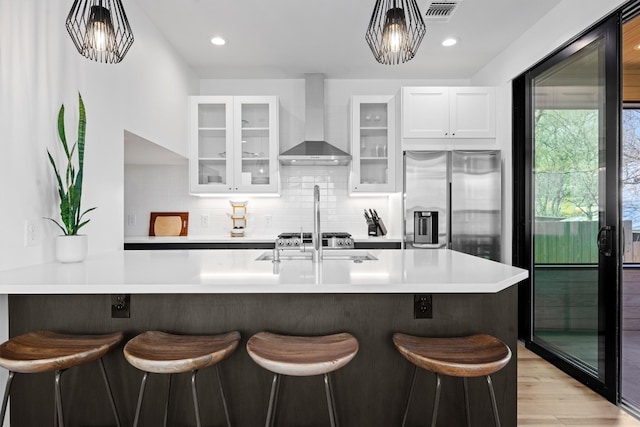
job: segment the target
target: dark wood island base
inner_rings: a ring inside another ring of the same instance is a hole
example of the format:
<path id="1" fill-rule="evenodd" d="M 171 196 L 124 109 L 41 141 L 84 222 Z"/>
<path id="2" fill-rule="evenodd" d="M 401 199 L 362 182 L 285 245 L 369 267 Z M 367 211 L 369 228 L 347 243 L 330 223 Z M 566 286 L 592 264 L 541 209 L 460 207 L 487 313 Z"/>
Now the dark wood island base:
<path id="1" fill-rule="evenodd" d="M 400 425 L 413 368 L 395 349 L 391 339 L 394 332 L 428 336 L 457 336 L 479 333 L 493 334 L 516 351 L 517 329 L 517 285 L 496 293 L 478 294 L 433 294 L 433 319 L 413 319 L 414 294 L 131 294 L 131 318 L 111 319 L 111 295 L 9 295 L 10 337 L 40 329 L 74 333 L 97 333 L 124 331 L 125 341 L 146 330 L 161 330 L 172 333 L 215 334 L 237 329 L 243 336 L 236 353 L 220 364 L 233 425 L 240 427 L 262 426 L 266 415 L 271 375 L 251 361 L 245 350 L 246 340 L 258 331 L 303 335 L 319 335 L 342 331 L 352 333 L 360 343 L 360 351 L 350 364 L 335 373 L 333 383 L 340 424 L 344 427 L 387 427 Z M 91 366 L 82 366 L 62 375 L 62 389 L 67 426 L 108 426 L 114 423 L 105 390 L 89 388 L 88 384 L 101 384 L 98 370 Z M 305 427 L 329 425 L 323 385 L 317 378 L 301 378 L 291 381 L 282 380 L 276 425 Z M 17 377 L 11 397 L 11 426 L 40 427 L 52 423 L 53 381 L 45 375 Z M 127 363 L 120 349 L 104 358 L 123 425 L 132 424 L 141 373 Z M 516 357 L 493 378 L 502 426 L 516 426 L 517 380 Z M 445 377 L 439 412 L 440 425 L 450 427 L 466 425 L 462 381 Z M 218 410 L 220 398 L 214 371 L 204 371 L 199 376 L 199 391 L 203 426 L 220 426 L 225 424 L 223 411 Z M 189 385 L 189 375 L 175 377 L 172 387 L 169 420 L 170 425 L 195 425 Z M 419 373 L 408 426 L 427 425 L 430 419 L 435 383 L 433 375 L 425 371 Z M 149 379 L 141 426 L 161 426 L 167 390 L 167 380 L 160 377 Z M 469 381 L 472 424 L 479 426 L 493 425 L 493 417 L 484 380 Z"/>

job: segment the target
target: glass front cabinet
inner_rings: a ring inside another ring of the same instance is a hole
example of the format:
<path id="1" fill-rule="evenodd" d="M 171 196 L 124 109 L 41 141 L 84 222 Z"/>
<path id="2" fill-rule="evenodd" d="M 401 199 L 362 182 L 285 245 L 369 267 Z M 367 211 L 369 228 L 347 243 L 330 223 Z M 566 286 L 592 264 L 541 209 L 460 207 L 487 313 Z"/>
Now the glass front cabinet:
<path id="1" fill-rule="evenodd" d="M 367 193 L 390 192 L 396 191 L 396 179 L 395 106 L 395 99 L 393 95 L 387 96 L 354 96 L 351 100 L 351 121 L 352 167 L 350 179 L 350 193 Z"/>
<path id="2" fill-rule="evenodd" d="M 274 96 L 195 96 L 189 98 L 190 154 L 190 192 L 197 194 L 238 193 L 277 193 L 279 189 L 278 180 L 278 153 L 279 149 L 278 108 L 278 99 Z"/>

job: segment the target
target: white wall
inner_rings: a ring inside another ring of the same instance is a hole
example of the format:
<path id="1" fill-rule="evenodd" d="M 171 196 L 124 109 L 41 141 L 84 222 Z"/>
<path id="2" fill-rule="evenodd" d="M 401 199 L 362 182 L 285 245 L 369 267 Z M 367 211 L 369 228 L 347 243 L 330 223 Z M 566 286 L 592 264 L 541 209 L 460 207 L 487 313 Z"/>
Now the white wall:
<path id="1" fill-rule="evenodd" d="M 349 197 L 347 185 L 350 167 L 346 166 L 295 166 L 282 168 L 280 173 L 281 185 L 280 197 L 272 198 L 227 195 L 220 198 L 206 198 L 188 195 L 188 165 L 144 165 L 126 164 L 125 169 L 125 230 L 128 237 L 148 235 L 150 211 L 189 211 L 189 235 L 193 237 L 222 238 L 229 237 L 232 223 L 228 215 L 232 212 L 229 200 L 248 200 L 246 234 L 248 238 L 272 240 L 281 232 L 311 231 L 313 227 L 313 186 L 317 184 L 320 188 L 321 206 L 321 222 L 323 231 L 345 231 L 360 237 L 367 237 L 367 230 L 363 216 L 363 209 L 376 209 L 388 226 L 389 236 L 400 238 L 400 228 L 391 224 L 389 215 L 390 205 L 387 197 Z M 204 226 L 201 220 L 201 215 L 208 215 L 208 224 Z"/>
<path id="2" fill-rule="evenodd" d="M 61 103 L 65 103 L 68 140 L 75 141 L 77 124 L 77 92 L 82 93 L 87 112 L 87 134 L 83 207 L 99 207 L 90 214 L 91 221 L 83 230 L 90 238 L 90 253 L 121 249 L 124 233 L 122 220 L 123 202 L 123 131 L 127 129 L 178 152 L 186 153 L 186 95 L 197 92 L 197 78 L 160 35 L 133 1 L 125 2 L 125 8 L 134 32 L 135 42 L 121 64 L 100 64 L 79 56 L 63 24 L 71 4 L 62 0 L 1 0 L 0 5 L 0 142 L 3 151 L 0 160 L 0 194 L 2 201 L 0 212 L 0 233 L 3 237 L 0 249 L 0 270 L 48 261 L 53 258 L 53 236 L 58 233 L 56 227 L 42 217 L 57 217 L 57 198 L 52 173 L 46 157 L 47 147 L 58 157 L 61 152 L 56 130 L 57 113 Z M 36 246 L 24 247 L 24 223 L 26 218 L 35 224 L 37 235 Z"/>
<path id="3" fill-rule="evenodd" d="M 135 10 L 136 18 L 134 27 L 136 39 L 130 52 L 122 63 L 123 85 L 123 98 L 120 106 L 123 110 L 123 128 L 186 157 L 188 153 L 187 134 L 187 95 L 199 94 L 198 78 L 179 55 L 160 34 L 157 29 L 142 12 Z M 130 0 L 124 3 L 128 10 L 133 8 Z"/>
<path id="4" fill-rule="evenodd" d="M 505 159 L 511 159 L 512 153 L 512 80 L 527 70 L 557 49 L 623 5 L 628 0 L 562 0 L 555 8 L 535 25 L 524 33 L 495 58 L 481 69 L 471 80 L 473 85 L 497 86 L 497 139 Z M 508 160 L 505 164 L 504 179 L 504 234 L 503 245 L 505 249 L 504 259 L 511 260 L 513 224 L 512 220 L 513 188 L 512 184 L 513 176 L 512 165 Z"/>

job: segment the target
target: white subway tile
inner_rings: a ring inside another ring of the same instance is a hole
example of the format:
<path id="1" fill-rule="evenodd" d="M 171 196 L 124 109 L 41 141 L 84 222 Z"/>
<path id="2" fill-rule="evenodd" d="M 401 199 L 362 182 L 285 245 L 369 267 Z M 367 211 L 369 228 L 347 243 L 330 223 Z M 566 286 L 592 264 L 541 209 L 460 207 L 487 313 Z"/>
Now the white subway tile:
<path id="1" fill-rule="evenodd" d="M 249 198 L 247 207 L 248 217 L 247 232 L 262 234 L 266 231 L 274 236 L 282 232 L 298 232 L 301 226 L 305 231 L 311 230 L 313 223 L 313 186 L 317 184 L 320 188 L 322 229 L 333 231 L 344 231 L 360 235 L 367 234 L 366 226 L 362 213 L 364 209 L 375 208 L 383 219 L 387 218 L 390 204 L 387 197 L 352 198 L 348 196 L 349 166 L 315 166 L 311 167 L 281 167 L 281 198 Z M 171 210 L 191 212 L 189 233 L 195 235 L 228 236 L 232 225 L 227 214 L 231 213 L 230 200 L 235 200 L 234 194 L 221 198 L 205 198 L 188 195 L 188 166 L 126 165 L 125 170 L 125 184 L 124 203 L 125 211 L 136 215 L 136 226 L 127 226 L 125 214 L 125 233 L 130 236 L 148 234 L 149 212 Z M 200 213 L 209 213 L 209 227 L 201 227 Z M 264 226 L 264 218 L 267 214 L 273 218 L 271 227 Z"/>

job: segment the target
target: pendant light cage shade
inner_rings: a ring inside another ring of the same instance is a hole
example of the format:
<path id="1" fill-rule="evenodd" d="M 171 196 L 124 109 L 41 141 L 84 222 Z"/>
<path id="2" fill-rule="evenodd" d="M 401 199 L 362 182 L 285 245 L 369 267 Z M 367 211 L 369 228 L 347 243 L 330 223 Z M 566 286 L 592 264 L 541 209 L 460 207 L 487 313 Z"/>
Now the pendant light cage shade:
<path id="1" fill-rule="evenodd" d="M 405 63 L 414 57 L 426 32 L 425 24 L 415 0 L 376 0 L 375 7 L 366 33 L 365 38 L 370 47 L 375 58 L 380 64 L 394 64 Z"/>
<path id="2" fill-rule="evenodd" d="M 66 20 L 66 27 L 79 53 L 89 59 L 105 63 L 120 63 L 131 46 L 134 40 L 133 34 L 124 10 L 121 0 L 75 0 Z"/>

